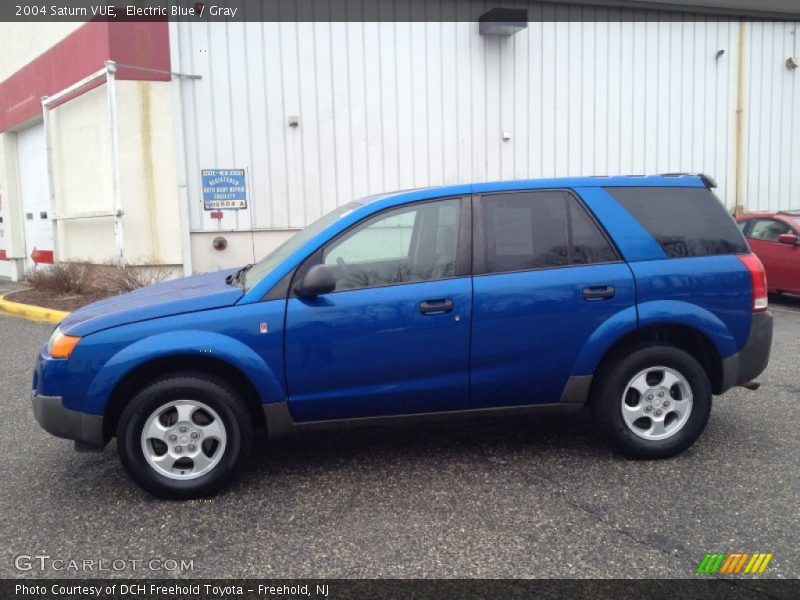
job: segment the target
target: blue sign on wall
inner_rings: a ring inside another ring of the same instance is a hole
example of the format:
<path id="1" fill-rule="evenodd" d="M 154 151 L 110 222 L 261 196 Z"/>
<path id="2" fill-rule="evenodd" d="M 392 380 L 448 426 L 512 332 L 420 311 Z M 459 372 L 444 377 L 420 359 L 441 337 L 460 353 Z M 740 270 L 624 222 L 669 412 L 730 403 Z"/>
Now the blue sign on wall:
<path id="1" fill-rule="evenodd" d="M 245 169 L 205 169 L 201 170 L 204 210 L 227 210 L 247 208 L 247 203 L 245 173 Z"/>

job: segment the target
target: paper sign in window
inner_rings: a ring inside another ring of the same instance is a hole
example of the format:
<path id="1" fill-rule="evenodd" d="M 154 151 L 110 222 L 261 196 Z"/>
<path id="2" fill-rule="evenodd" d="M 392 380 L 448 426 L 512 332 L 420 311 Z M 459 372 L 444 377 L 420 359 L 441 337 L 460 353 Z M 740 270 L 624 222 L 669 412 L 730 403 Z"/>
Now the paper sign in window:
<path id="1" fill-rule="evenodd" d="M 533 231 L 531 225 L 531 212 L 529 208 L 509 207 L 498 206 L 492 210 L 494 218 L 495 250 L 496 255 L 513 256 L 531 256 L 534 251 Z"/>

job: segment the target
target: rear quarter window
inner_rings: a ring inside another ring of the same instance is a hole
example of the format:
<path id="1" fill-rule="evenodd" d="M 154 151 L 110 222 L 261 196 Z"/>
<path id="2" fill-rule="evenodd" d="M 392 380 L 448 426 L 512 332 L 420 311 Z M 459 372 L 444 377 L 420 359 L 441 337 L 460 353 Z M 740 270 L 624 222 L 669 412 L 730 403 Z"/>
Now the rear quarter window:
<path id="1" fill-rule="evenodd" d="M 656 240 L 669 258 L 706 256 L 729 254 L 748 253 L 749 249 L 741 232 L 718 198 L 708 188 L 656 187 L 616 187 L 605 190 L 632 215 Z"/>

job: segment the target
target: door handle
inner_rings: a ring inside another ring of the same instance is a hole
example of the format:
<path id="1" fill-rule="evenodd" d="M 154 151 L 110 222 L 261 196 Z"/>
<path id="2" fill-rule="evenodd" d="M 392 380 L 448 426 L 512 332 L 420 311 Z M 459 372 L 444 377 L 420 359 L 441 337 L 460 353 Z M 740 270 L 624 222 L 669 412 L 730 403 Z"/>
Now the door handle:
<path id="1" fill-rule="evenodd" d="M 436 314 L 443 314 L 451 312 L 454 308 L 454 302 L 450 299 L 445 299 L 441 300 L 432 300 L 422 301 L 419 306 L 420 312 L 425 315 Z"/>
<path id="2" fill-rule="evenodd" d="M 613 298 L 615 295 L 615 287 L 608 285 L 604 286 L 595 286 L 583 288 L 582 292 L 584 300 L 590 301 L 595 300 L 604 300 Z"/>

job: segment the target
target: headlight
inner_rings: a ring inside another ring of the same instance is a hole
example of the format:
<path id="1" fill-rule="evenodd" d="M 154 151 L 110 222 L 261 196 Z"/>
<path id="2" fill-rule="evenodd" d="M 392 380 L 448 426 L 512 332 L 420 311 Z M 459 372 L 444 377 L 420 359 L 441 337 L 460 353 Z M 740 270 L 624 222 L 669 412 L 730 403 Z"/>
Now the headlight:
<path id="1" fill-rule="evenodd" d="M 54 331 L 48 343 L 48 352 L 51 357 L 56 358 L 65 359 L 69 357 L 80 340 L 80 337 L 65 335 L 61 332 L 60 327 L 57 327 Z"/>

